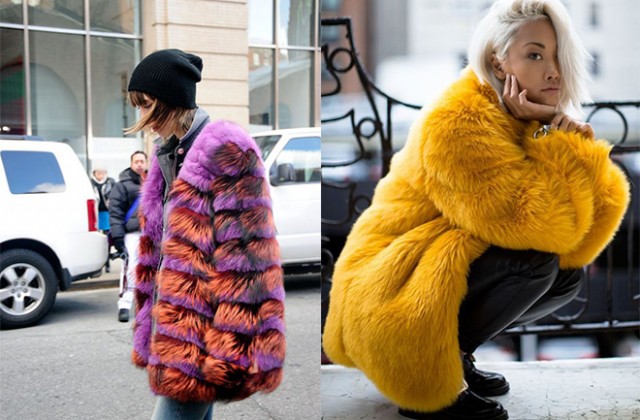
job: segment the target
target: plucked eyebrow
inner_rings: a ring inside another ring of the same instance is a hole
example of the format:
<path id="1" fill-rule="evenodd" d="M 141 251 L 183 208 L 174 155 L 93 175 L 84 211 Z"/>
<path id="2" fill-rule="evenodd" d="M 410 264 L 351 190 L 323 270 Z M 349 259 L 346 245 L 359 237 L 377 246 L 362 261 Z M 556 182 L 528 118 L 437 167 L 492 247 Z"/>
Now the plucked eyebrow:
<path id="1" fill-rule="evenodd" d="M 537 42 L 529 42 L 524 46 L 533 45 L 540 47 L 541 49 L 545 49 L 545 45 L 541 43 Z"/>

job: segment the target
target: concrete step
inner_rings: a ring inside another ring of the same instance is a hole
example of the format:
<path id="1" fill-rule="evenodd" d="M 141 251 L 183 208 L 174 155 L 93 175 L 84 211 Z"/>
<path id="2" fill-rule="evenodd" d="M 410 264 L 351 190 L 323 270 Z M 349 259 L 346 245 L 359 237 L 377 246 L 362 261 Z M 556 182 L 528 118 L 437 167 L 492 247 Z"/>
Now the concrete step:
<path id="1" fill-rule="evenodd" d="M 478 368 L 503 373 L 510 383 L 512 389 L 507 395 L 495 398 L 509 411 L 509 418 L 517 420 L 560 419 L 608 419 L 623 420 L 640 419 L 640 357 L 551 361 L 543 362 L 495 362 L 475 363 Z M 406 419 L 397 413 L 397 407 L 383 396 L 359 370 L 324 364 L 321 369 L 322 381 L 322 400 L 323 420 L 378 419 Z"/>

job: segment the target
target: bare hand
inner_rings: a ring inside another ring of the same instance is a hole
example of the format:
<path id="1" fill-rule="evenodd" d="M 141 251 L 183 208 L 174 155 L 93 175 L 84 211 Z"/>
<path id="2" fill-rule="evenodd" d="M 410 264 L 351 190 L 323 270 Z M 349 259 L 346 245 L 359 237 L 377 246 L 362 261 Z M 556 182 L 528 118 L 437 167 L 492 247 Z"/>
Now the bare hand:
<path id="1" fill-rule="evenodd" d="M 529 101 L 526 96 L 528 90 L 519 91 L 518 83 L 514 75 L 507 74 L 506 76 L 502 98 L 505 105 L 512 115 L 519 119 L 526 120 L 531 120 L 547 122 L 553 119 L 556 114 L 555 107 L 548 105 L 540 104 Z"/>
<path id="2" fill-rule="evenodd" d="M 594 131 L 592 127 L 589 123 L 579 121 L 572 118 L 566 114 L 562 113 L 558 113 L 552 120 L 550 124 L 550 129 L 556 129 L 567 132 L 574 132 L 579 133 L 583 135 L 589 139 L 594 139 L 595 135 Z"/>

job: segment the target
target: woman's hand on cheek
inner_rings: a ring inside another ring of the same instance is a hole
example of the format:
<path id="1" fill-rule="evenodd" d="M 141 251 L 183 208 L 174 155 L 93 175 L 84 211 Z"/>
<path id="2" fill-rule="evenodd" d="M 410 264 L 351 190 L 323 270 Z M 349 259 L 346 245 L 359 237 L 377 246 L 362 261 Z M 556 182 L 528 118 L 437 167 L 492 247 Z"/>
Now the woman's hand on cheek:
<path id="1" fill-rule="evenodd" d="M 518 119 L 527 120 L 534 120 L 544 122 L 552 120 L 556 114 L 555 107 L 536 103 L 529 101 L 526 96 L 526 89 L 520 91 L 517 80 L 514 75 L 506 74 L 502 98 L 505 105 L 509 112 Z"/>

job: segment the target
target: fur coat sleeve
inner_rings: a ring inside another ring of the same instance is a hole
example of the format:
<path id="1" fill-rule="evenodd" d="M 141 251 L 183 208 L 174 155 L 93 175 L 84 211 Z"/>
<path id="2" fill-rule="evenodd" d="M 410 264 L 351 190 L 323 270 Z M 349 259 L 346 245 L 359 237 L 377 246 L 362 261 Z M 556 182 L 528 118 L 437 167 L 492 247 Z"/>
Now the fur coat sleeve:
<path id="1" fill-rule="evenodd" d="M 257 391 L 270 392 L 281 382 L 285 348 L 283 279 L 269 192 L 260 151 L 249 135 L 241 128 L 227 121 L 206 125 L 188 152 L 178 178 L 173 182 L 165 210 L 162 201 L 164 181 L 155 155 L 143 189 L 140 207 L 143 234 L 140 241 L 136 293 L 137 314 L 135 323 L 133 360 L 138 366 L 147 368 L 152 392 L 184 402 L 204 402 L 240 400 Z M 167 210 L 167 231 L 163 233 L 163 213 Z"/>

